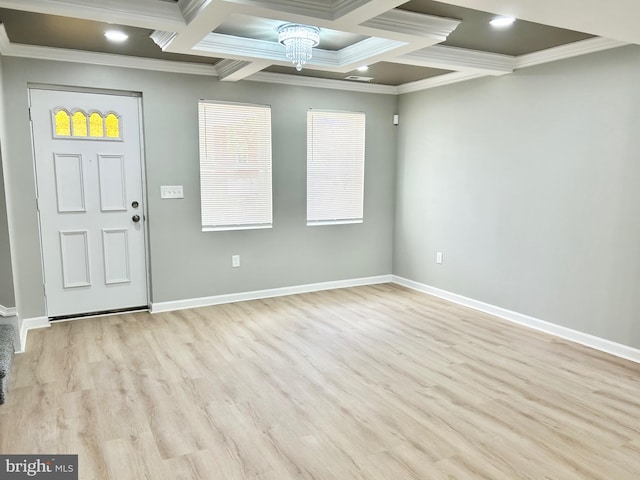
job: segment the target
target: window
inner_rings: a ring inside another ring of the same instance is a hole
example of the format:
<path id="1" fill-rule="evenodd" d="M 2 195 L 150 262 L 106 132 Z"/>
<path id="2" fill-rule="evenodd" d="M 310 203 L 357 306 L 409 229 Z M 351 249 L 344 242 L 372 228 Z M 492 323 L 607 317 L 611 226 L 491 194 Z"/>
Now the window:
<path id="1" fill-rule="evenodd" d="M 271 174 L 272 169 L 271 146 L 271 111 L 269 106 L 202 101 L 199 104 L 199 128 L 202 231 L 207 231 L 270 228 L 272 224 L 272 197 Z"/>
<path id="2" fill-rule="evenodd" d="M 364 166 L 365 144 L 365 113 L 309 110 L 307 114 L 307 225 L 319 225 L 349 223 L 363 223 Z"/>

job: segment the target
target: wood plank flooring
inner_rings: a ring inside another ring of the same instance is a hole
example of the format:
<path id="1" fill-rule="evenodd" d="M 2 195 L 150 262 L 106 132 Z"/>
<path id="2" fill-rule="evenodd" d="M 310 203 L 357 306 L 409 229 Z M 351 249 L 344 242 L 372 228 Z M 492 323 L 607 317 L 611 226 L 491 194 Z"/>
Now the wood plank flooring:
<path id="1" fill-rule="evenodd" d="M 391 284 L 321 292 L 160 314 L 139 313 L 61 323 L 30 333 L 28 351 L 16 357 L 7 403 L 0 407 L 0 453 L 78 453 L 81 479 L 343 480 L 464 479 L 596 479 L 619 480 L 640 478 L 640 365 L 554 338 L 436 298 Z"/>

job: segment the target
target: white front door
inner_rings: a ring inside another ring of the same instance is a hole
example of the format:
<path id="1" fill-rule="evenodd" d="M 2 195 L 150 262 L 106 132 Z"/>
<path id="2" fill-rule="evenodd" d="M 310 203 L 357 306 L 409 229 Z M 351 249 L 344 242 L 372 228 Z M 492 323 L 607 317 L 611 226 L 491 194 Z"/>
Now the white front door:
<path id="1" fill-rule="evenodd" d="M 139 107 L 139 97 L 34 89 L 30 89 L 30 99 L 44 274 L 47 314 L 52 317 L 108 311 L 148 306 L 142 170 Z"/>

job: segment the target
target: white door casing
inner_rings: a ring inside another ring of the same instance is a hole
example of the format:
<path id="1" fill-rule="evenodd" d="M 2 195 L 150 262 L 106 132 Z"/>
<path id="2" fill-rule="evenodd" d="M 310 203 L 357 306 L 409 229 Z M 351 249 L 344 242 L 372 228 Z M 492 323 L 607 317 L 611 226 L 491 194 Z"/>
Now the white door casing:
<path id="1" fill-rule="evenodd" d="M 30 100 L 45 289 L 48 317 L 54 317 L 139 307 L 148 305 L 141 142 L 140 136 L 139 97 L 36 89 L 30 89 Z M 55 114 L 61 109 L 89 118 L 93 112 L 102 118 L 103 136 L 97 136 L 101 120 L 95 127 L 89 122 L 85 131 L 71 119 L 70 131 L 57 135 Z M 111 129 L 107 138 L 105 117 L 118 118 L 117 139 Z"/>

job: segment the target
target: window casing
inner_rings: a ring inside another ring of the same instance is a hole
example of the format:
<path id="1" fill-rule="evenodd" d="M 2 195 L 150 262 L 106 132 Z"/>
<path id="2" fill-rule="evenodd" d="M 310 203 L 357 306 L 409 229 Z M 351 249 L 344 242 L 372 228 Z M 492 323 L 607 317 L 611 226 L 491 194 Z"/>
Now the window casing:
<path id="1" fill-rule="evenodd" d="M 326 111 L 311 109 L 307 113 L 307 225 L 311 226 L 332 224 L 363 223 L 364 189 L 365 133 L 365 114 L 358 112 Z"/>
<path id="2" fill-rule="evenodd" d="M 272 159 L 271 136 L 271 111 L 269 106 L 206 101 L 199 101 L 199 112 L 200 175 L 201 183 L 201 222 L 203 231 L 233 230 L 267 228 L 272 227 Z"/>

